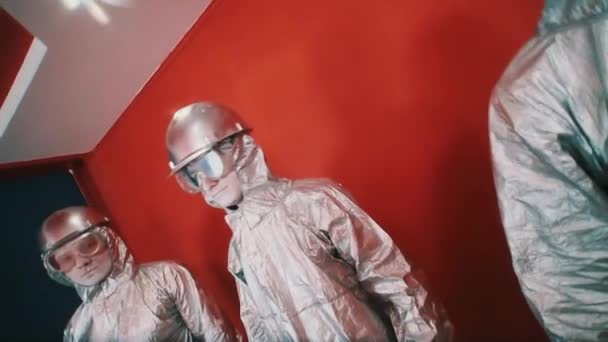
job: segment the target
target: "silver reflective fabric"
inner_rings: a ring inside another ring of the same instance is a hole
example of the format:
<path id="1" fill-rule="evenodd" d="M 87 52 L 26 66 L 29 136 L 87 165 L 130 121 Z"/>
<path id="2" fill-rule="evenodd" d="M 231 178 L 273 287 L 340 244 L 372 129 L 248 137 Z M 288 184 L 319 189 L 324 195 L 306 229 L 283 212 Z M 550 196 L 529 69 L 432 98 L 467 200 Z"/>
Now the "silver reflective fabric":
<path id="1" fill-rule="evenodd" d="M 206 300 L 203 292 L 198 290 L 194 280 L 187 269 L 175 263 L 169 262 L 160 262 L 137 265 L 122 240 L 109 229 L 100 228 L 110 242 L 114 253 L 114 261 L 111 273 L 101 284 L 89 288 L 73 284 L 83 301 L 72 317 L 64 332 L 64 341 L 210 341 L 235 341 L 232 329 L 221 317 L 218 310 Z M 63 282 L 66 278 L 47 269 L 51 277 Z"/>
<path id="2" fill-rule="evenodd" d="M 229 250 L 229 269 L 236 279 L 241 309 L 241 317 L 251 341 L 386 341 L 392 339 L 393 329 L 398 341 L 430 341 L 438 337 L 438 332 L 447 333 L 450 327 L 448 321 L 438 317 L 442 315 L 440 308 L 431 301 L 426 291 L 415 278 L 409 265 L 391 239 L 338 185 L 328 180 L 316 179 L 294 181 L 274 178 L 266 166 L 263 154 L 249 135 L 243 135 L 244 145 L 237 159 L 237 171 L 244 186 L 244 199 L 237 210 L 227 213 L 226 220 L 233 232 Z"/>
<path id="3" fill-rule="evenodd" d="M 538 34 L 519 53 L 505 72 L 494 91 L 490 107 L 490 134 L 496 186 L 503 224 L 512 256 L 514 269 L 524 294 L 533 311 L 553 341 L 608 341 L 608 98 L 606 72 L 608 57 L 608 0 L 567 0 L 546 2 Z"/>

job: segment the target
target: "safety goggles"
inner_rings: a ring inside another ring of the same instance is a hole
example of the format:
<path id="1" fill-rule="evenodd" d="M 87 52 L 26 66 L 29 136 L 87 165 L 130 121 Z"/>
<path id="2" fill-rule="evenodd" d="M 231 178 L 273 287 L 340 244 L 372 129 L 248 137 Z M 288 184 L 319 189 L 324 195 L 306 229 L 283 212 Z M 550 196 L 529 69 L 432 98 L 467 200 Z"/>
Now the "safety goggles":
<path id="1" fill-rule="evenodd" d="M 93 229 L 100 226 L 95 225 L 83 231 L 68 237 L 62 241 L 59 245 L 44 253 L 43 258 L 48 266 L 55 271 L 65 273 L 71 271 L 75 266 L 78 257 L 91 257 L 104 252 L 109 248 L 108 242 L 104 235 Z"/>
<path id="2" fill-rule="evenodd" d="M 231 170 L 234 163 L 232 152 L 236 144 L 237 134 L 220 141 L 208 151 L 190 162 L 179 172 L 175 174 L 176 179 L 180 186 L 186 191 L 190 193 L 195 193 L 200 192 L 200 187 L 201 181 L 208 180 L 217 180 L 223 178 Z"/>

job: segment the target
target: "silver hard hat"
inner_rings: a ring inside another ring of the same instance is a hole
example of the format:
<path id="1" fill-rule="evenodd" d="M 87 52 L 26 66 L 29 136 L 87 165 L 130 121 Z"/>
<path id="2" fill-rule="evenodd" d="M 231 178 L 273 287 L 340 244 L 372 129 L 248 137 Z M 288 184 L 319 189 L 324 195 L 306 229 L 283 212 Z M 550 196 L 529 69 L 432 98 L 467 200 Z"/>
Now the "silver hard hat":
<path id="1" fill-rule="evenodd" d="M 197 102 L 186 106 L 176 111 L 167 129 L 166 136 L 166 145 L 170 160 L 171 176 L 183 168 L 190 162 L 208 151 L 217 143 L 222 140 L 233 135 L 243 132 L 248 131 L 248 127 L 237 115 L 234 111 L 227 107 L 216 103 L 208 102 Z"/>
<path id="2" fill-rule="evenodd" d="M 48 251 L 71 236 L 77 235 L 82 232 L 94 226 L 105 226 L 109 225 L 109 220 L 100 212 L 94 208 L 85 206 L 74 206 L 59 210 L 50 215 L 42 224 L 40 235 L 40 247 L 43 252 Z"/>

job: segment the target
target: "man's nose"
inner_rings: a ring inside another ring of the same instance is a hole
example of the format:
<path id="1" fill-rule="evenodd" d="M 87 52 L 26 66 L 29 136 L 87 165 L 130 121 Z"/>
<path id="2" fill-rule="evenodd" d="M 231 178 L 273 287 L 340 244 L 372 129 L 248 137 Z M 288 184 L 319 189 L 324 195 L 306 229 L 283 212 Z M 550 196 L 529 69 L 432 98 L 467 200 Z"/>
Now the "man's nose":
<path id="1" fill-rule="evenodd" d="M 199 181 L 201 185 L 201 189 L 204 191 L 207 191 L 213 188 L 219 181 L 218 179 L 214 179 L 206 177 L 201 177 L 200 176 Z"/>
<path id="2" fill-rule="evenodd" d="M 77 256 L 76 259 L 76 264 L 78 268 L 84 268 L 88 266 L 92 263 L 92 259 L 87 257 Z"/>

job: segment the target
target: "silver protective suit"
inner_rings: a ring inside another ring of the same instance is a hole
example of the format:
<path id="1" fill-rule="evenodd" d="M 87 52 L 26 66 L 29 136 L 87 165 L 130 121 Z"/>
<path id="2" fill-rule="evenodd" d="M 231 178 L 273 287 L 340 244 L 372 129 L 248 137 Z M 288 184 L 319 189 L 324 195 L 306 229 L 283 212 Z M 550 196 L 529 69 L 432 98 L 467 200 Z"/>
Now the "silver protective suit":
<path id="1" fill-rule="evenodd" d="M 64 332 L 64 341 L 180 341 L 232 341 L 236 340 L 230 326 L 221 317 L 219 311 L 206 300 L 203 292 L 198 290 L 196 283 L 187 269 L 173 262 L 159 262 L 137 265 L 123 241 L 107 227 L 97 228 L 108 240 L 113 252 L 113 266 L 110 275 L 100 284 L 90 287 L 73 284 L 83 302 L 71 318 Z M 69 280 L 61 272 L 54 272 L 47 267 L 50 277 L 63 284 L 69 284 Z"/>
<path id="2" fill-rule="evenodd" d="M 439 340 L 438 333 L 446 340 L 450 331 L 449 323 L 428 296 L 427 292 L 412 275 L 410 266 L 388 235 L 336 184 L 328 180 L 316 179 L 292 181 L 273 177 L 266 165 L 263 154 L 250 136 L 244 134 L 242 147 L 236 154 L 237 171 L 243 185 L 244 197 L 238 209 L 227 213 L 226 220 L 234 233 L 229 248 L 229 269 L 235 278 L 239 295 L 242 320 L 251 341 L 387 341 L 396 337 L 398 341 L 424 341 Z"/>
<path id="3" fill-rule="evenodd" d="M 503 224 L 511 252 L 514 269 L 524 294 L 534 313 L 553 341 L 608 341 L 608 82 L 606 69 L 608 60 L 608 0 L 547 0 L 538 33 L 519 53 L 509 66 L 494 90 L 490 107 L 490 134 L 496 186 Z"/>

